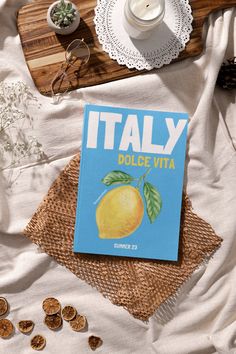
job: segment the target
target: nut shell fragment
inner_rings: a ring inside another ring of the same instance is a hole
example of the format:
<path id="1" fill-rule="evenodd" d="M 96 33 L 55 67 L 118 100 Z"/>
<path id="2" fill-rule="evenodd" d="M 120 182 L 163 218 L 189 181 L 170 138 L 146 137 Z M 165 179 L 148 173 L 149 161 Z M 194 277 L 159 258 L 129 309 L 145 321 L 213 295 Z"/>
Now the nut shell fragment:
<path id="1" fill-rule="evenodd" d="M 14 331 L 14 327 L 11 321 L 7 319 L 0 319 L 0 337 L 4 338 L 8 338 L 13 332 Z"/>
<path id="2" fill-rule="evenodd" d="M 77 312 L 75 308 L 72 306 L 69 305 L 65 306 L 62 310 L 62 316 L 64 320 L 69 321 L 73 320 L 77 314 Z"/>
<path id="3" fill-rule="evenodd" d="M 35 335 L 31 340 L 31 347 L 35 350 L 39 351 L 43 349 L 46 345 L 46 339 L 41 335 Z"/>
<path id="4" fill-rule="evenodd" d="M 0 316 L 2 316 L 6 314 L 8 310 L 8 306 L 9 308 L 7 300 L 3 297 L 0 297 Z"/>
<path id="5" fill-rule="evenodd" d="M 92 350 L 95 350 L 103 344 L 103 342 L 101 338 L 96 336 L 93 336 L 93 335 L 89 337 L 88 341 L 89 345 Z"/>
<path id="6" fill-rule="evenodd" d="M 42 304 L 43 309 L 47 316 L 48 315 L 52 315 L 56 314 L 61 311 L 61 306 L 58 300 L 54 298 L 46 298 L 43 302 L 43 306 Z"/>
<path id="7" fill-rule="evenodd" d="M 60 328 L 62 324 L 62 319 L 60 315 L 61 314 L 56 314 L 52 315 L 46 315 L 44 321 L 44 322 L 47 326 L 50 329 L 54 330 Z"/>
<path id="8" fill-rule="evenodd" d="M 87 320 L 85 316 L 81 315 L 79 315 L 77 314 L 75 318 L 69 322 L 71 327 L 74 331 L 78 331 L 77 332 L 82 330 L 86 327 L 87 323 Z"/>
<path id="9" fill-rule="evenodd" d="M 34 326 L 34 322 L 30 320 L 23 320 L 19 322 L 18 323 L 18 328 L 20 332 L 25 334 L 29 333 L 33 330 Z"/>

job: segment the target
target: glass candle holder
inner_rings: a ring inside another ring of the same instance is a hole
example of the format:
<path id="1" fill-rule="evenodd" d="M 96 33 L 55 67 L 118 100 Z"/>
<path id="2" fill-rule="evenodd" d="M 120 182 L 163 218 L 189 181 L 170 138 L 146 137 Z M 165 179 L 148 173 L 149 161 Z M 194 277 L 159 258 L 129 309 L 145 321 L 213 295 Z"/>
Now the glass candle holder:
<path id="1" fill-rule="evenodd" d="M 123 24 L 126 31 L 130 37 L 137 39 L 144 39 L 148 38 L 151 34 L 154 28 L 156 28 L 163 20 L 165 12 L 165 0 L 126 0 L 124 9 Z"/>

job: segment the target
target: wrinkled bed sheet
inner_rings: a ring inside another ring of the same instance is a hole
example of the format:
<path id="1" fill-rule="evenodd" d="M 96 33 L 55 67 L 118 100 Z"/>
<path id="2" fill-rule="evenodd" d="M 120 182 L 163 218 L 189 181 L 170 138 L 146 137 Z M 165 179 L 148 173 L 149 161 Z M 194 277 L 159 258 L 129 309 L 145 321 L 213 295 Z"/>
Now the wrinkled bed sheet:
<path id="1" fill-rule="evenodd" d="M 105 343 L 95 352 L 107 354 L 223 354 L 236 353 L 236 208 L 236 124 L 235 91 L 228 92 L 215 86 L 218 72 L 222 62 L 236 54 L 234 33 L 236 29 L 235 18 L 236 10 L 230 9 L 212 15 L 205 28 L 205 49 L 201 56 L 176 63 L 140 76 L 72 92 L 58 105 L 53 105 L 50 99 L 39 94 L 32 81 L 25 63 L 16 26 L 16 12 L 25 2 L 12 0 L 0 0 L 0 79 L 6 86 L 19 82 L 26 84 L 36 101 L 26 105 L 25 109 L 31 120 L 31 128 L 27 126 L 26 136 L 32 136 L 40 143 L 47 160 L 37 161 L 33 157 L 21 159 L 19 164 L 2 165 L 0 176 L 0 295 L 7 298 L 11 307 L 8 317 L 15 324 L 22 319 L 32 319 L 36 324 L 34 332 L 43 334 L 47 340 L 47 345 L 43 352 L 47 354 L 62 353 L 71 354 L 92 352 L 87 345 L 87 337 L 93 333 L 101 337 Z M 223 240 L 222 246 L 209 261 L 202 265 L 182 288 L 169 314 L 161 308 L 147 323 L 135 319 L 124 309 L 113 305 L 97 291 L 76 277 L 31 243 L 21 233 L 33 214 L 55 178 L 80 147 L 84 104 L 88 103 L 174 111 L 187 111 L 190 115 L 185 177 L 185 186 L 195 212 L 209 223 Z M 89 324 L 88 331 L 83 333 L 72 332 L 66 322 L 60 331 L 54 332 L 47 329 L 43 323 L 42 300 L 49 296 L 57 297 L 63 305 L 72 304 L 83 314 L 87 316 Z M 34 352 L 29 346 L 30 337 L 17 332 L 10 340 L 0 340 L 0 354 L 26 354 Z M 4 97 L 2 92 L 0 99 L 2 105 Z"/>

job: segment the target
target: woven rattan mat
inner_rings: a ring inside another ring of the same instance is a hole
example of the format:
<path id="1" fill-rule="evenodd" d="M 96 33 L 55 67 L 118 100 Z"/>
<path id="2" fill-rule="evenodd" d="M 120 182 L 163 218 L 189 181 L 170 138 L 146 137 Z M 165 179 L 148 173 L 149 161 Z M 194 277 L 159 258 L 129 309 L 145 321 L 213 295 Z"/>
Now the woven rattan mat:
<path id="1" fill-rule="evenodd" d="M 76 205 L 80 157 L 78 153 L 70 162 L 55 181 L 44 199 L 24 231 L 24 234 L 51 256 L 55 258 L 60 264 L 65 266 L 77 276 L 98 290 L 113 303 L 127 309 L 133 316 L 142 320 L 147 320 L 157 309 L 163 303 L 169 298 L 175 295 L 180 286 L 189 278 L 192 272 L 220 246 L 222 240 L 214 232 L 210 225 L 193 213 L 188 197 L 183 198 L 180 235 L 179 258 L 178 262 L 153 261 L 109 256 L 105 256 L 78 254 L 72 252 Z"/>

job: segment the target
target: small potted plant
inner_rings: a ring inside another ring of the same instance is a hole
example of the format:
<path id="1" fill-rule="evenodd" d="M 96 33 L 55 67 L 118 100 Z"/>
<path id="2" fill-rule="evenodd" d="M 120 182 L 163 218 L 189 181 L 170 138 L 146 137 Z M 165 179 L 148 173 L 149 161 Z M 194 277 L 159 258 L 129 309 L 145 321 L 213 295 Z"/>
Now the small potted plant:
<path id="1" fill-rule="evenodd" d="M 66 35 L 70 34 L 76 30 L 79 25 L 80 21 L 80 15 L 77 6 L 73 3 L 69 1 L 65 0 L 58 0 L 60 1 L 56 1 L 48 8 L 47 17 L 48 26 L 57 34 Z"/>

